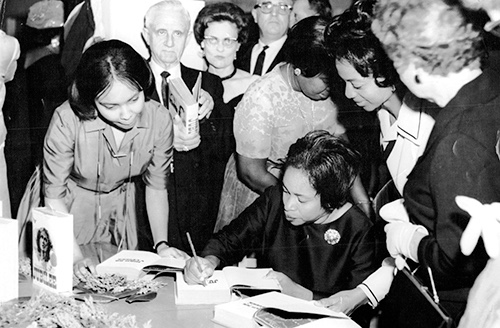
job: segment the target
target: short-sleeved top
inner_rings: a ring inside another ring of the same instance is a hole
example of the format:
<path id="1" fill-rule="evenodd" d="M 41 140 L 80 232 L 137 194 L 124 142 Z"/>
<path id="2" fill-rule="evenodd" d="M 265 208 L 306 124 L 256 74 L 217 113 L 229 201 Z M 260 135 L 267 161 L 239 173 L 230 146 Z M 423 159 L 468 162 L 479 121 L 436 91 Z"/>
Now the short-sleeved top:
<path id="1" fill-rule="evenodd" d="M 373 272 L 377 264 L 374 255 L 372 222 L 356 207 L 352 207 L 337 219 L 326 224 L 309 223 L 298 226 L 293 225 L 285 218 L 281 184 L 270 187 L 251 205 L 234 220 L 215 235 L 208 243 L 201 256 L 213 255 L 219 258 L 222 266 L 238 262 L 245 256 L 255 252 L 258 267 L 268 267 L 285 274 L 295 282 L 312 291 L 316 298 L 326 297 L 341 290 L 354 288 Z"/>
<path id="2" fill-rule="evenodd" d="M 285 80 L 280 72 L 280 67 L 288 64 L 280 64 L 270 72 L 251 84 L 236 108 L 234 122 L 234 133 L 236 141 L 236 150 L 238 154 L 250 158 L 267 159 L 274 161 L 285 157 L 291 144 L 312 130 L 322 129 L 336 135 L 344 134 L 345 128 L 337 122 L 337 108 L 330 98 L 323 100 L 315 101 L 309 98 L 302 93 L 293 90 L 288 80 Z"/>
<path id="3" fill-rule="evenodd" d="M 109 192 L 119 187 L 130 177 L 142 175 L 145 184 L 154 189 L 166 189 L 168 169 L 172 158 L 172 146 L 173 142 L 172 127 L 172 122 L 167 110 L 158 102 L 151 100 L 146 102 L 137 123 L 131 130 L 126 133 L 119 148 L 116 144 L 111 126 L 98 117 L 94 120 L 82 121 L 75 114 L 67 101 L 55 110 L 45 138 L 44 149 L 44 188 L 45 198 L 60 199 L 66 195 L 68 179 L 72 179 L 80 188 L 101 192 Z"/>

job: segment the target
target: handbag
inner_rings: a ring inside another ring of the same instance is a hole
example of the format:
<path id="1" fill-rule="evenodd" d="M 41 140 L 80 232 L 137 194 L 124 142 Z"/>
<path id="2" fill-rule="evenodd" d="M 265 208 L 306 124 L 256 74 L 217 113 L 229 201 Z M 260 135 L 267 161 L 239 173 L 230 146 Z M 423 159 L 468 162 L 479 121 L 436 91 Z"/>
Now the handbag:
<path id="1" fill-rule="evenodd" d="M 412 328 L 449 328 L 454 327 L 453 321 L 444 308 L 440 305 L 436 293 L 434 297 L 426 286 L 406 268 L 398 271 L 391 285 L 389 292 L 383 302 L 382 307 L 382 313 L 379 322 L 379 328 L 396 327 L 401 328 L 405 327 Z M 431 282 L 433 281 L 431 274 Z"/>

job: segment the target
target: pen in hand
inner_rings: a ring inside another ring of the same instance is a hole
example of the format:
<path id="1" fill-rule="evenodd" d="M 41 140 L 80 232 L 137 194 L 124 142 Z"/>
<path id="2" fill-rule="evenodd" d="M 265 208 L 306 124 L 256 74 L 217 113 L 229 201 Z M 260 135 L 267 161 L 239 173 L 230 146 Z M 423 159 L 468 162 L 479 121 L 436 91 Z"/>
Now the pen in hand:
<path id="1" fill-rule="evenodd" d="M 198 269 L 200 272 L 201 273 L 203 272 L 201 264 L 195 250 L 194 245 L 190 236 L 189 232 L 186 232 L 187 237 L 191 250 L 193 254 L 194 260 L 195 260 L 198 267 Z M 206 282 L 204 278 L 202 281 L 202 285 L 205 286 L 206 286 Z"/>

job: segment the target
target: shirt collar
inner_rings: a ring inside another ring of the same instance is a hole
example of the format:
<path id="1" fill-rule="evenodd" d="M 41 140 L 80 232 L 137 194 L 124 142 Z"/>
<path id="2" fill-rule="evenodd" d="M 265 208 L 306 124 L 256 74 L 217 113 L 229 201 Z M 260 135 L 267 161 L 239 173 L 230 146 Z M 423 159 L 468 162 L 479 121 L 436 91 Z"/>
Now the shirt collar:
<path id="1" fill-rule="evenodd" d="M 284 36 L 279 39 L 272 42 L 266 45 L 269 47 L 267 51 L 266 52 L 274 51 L 278 52 L 281 49 L 285 42 L 287 38 L 287 34 L 284 35 Z M 266 44 L 265 44 L 259 39 L 257 49 L 256 49 L 260 54 L 260 52 Z"/>

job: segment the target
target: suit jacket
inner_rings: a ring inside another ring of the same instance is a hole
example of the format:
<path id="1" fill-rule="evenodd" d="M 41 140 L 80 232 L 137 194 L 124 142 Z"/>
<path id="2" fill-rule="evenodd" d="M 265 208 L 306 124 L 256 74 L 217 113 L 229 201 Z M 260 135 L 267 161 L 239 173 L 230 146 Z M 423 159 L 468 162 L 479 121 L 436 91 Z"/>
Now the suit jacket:
<path id="1" fill-rule="evenodd" d="M 240 69 L 250 72 L 251 68 L 251 56 L 253 47 L 258 43 L 258 40 L 248 44 L 241 48 L 239 52 L 235 61 L 235 66 Z M 287 42 L 285 43 L 277 54 L 276 56 L 267 70 L 264 74 L 272 70 L 275 66 L 281 62 L 285 61 L 286 46 Z"/>
<path id="2" fill-rule="evenodd" d="M 200 128 L 201 144 L 196 148 L 187 152 L 178 152 L 174 149 L 173 162 L 173 173 L 168 176 L 169 209 L 169 244 L 190 253 L 191 251 L 186 236 L 186 232 L 190 232 L 195 248 L 201 251 L 212 234 L 217 215 L 224 174 L 225 166 L 230 155 L 235 149 L 234 137 L 232 131 L 233 110 L 223 102 L 223 86 L 219 77 L 207 72 L 203 72 L 181 65 L 181 76 L 188 88 L 192 89 L 200 72 L 202 73 L 202 89 L 208 92 L 214 100 L 214 108 L 209 118 L 200 121 Z M 156 89 L 151 97 L 155 100 L 159 99 Z"/>

